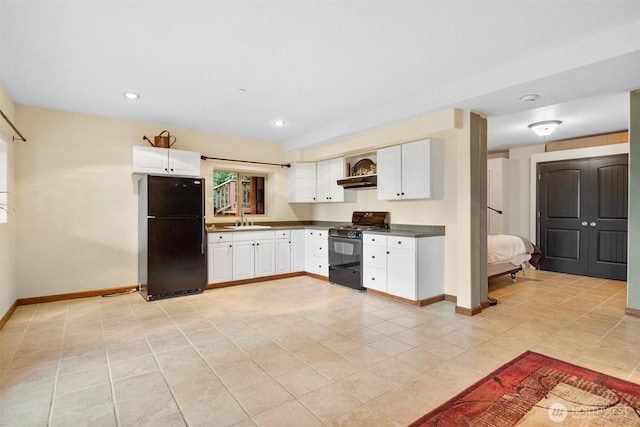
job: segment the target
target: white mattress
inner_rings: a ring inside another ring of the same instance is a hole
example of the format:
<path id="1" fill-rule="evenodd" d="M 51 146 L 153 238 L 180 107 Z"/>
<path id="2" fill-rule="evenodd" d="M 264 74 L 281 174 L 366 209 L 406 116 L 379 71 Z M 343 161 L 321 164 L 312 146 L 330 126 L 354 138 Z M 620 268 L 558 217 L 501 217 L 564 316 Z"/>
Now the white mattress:
<path id="1" fill-rule="evenodd" d="M 505 262 L 509 262 L 516 266 L 520 265 L 530 259 L 531 255 L 527 253 L 527 249 L 524 243 L 520 237 L 511 235 L 488 235 L 488 251 L 487 262 L 490 264 L 495 264 Z"/>

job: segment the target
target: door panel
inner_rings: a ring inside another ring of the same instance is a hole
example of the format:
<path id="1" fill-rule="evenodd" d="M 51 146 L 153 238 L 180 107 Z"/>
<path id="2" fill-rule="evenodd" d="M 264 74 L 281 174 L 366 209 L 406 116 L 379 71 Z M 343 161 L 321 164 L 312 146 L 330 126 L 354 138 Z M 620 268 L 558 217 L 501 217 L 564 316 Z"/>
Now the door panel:
<path id="1" fill-rule="evenodd" d="M 626 281 L 627 265 L 628 168 L 628 157 L 624 155 L 591 160 L 590 180 L 589 219 L 589 240 L 590 244 L 589 261 L 589 275 L 604 277 Z"/>
<path id="2" fill-rule="evenodd" d="M 545 256 L 541 262 L 541 269 L 577 274 L 586 274 L 588 259 L 587 255 L 588 239 L 588 231 L 581 218 L 588 208 L 586 186 L 589 168 L 588 160 L 550 163 L 540 166 L 538 191 L 540 218 L 540 248 Z"/>
<path id="3" fill-rule="evenodd" d="M 622 155 L 540 164 L 539 169 L 538 201 L 539 215 L 539 239 L 540 247 L 545 256 L 541 263 L 541 269 L 622 280 L 626 280 L 627 248 L 628 174 L 628 155 Z"/>

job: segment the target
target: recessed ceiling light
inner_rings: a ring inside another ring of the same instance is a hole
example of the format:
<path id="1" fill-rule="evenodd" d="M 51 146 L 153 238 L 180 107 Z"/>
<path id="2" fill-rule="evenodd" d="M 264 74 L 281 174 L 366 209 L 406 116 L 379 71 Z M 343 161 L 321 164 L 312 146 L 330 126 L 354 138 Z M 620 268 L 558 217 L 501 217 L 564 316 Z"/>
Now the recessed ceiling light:
<path id="1" fill-rule="evenodd" d="M 530 124 L 528 127 L 534 131 L 537 135 L 545 137 L 551 134 L 562 122 L 558 120 L 550 120 L 546 121 L 543 121 Z"/>
<path id="2" fill-rule="evenodd" d="M 285 121 L 281 120 L 276 120 L 273 122 L 273 126 L 274 125 L 278 127 L 281 127 L 285 125 L 286 124 Z"/>
<path id="3" fill-rule="evenodd" d="M 130 100 L 138 99 L 140 95 L 136 93 L 132 92 L 128 92 L 124 93 L 124 95 L 127 99 L 132 99 Z"/>
<path id="4" fill-rule="evenodd" d="M 247 89 L 243 88 L 240 88 L 239 87 L 238 92 L 243 93 L 247 93 Z"/>
<path id="5" fill-rule="evenodd" d="M 536 94 L 528 94 L 520 97 L 518 98 L 522 101 L 525 102 L 534 102 L 538 100 L 540 96 Z"/>

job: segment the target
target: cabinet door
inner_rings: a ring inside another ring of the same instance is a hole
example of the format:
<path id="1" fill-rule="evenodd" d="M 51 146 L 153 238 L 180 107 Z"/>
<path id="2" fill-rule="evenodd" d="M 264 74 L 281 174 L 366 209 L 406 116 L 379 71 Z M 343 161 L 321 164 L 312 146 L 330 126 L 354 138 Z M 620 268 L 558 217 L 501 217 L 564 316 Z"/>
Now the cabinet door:
<path id="1" fill-rule="evenodd" d="M 290 239 L 276 239 L 276 263 L 275 274 L 285 274 L 291 272 L 292 245 Z"/>
<path id="2" fill-rule="evenodd" d="M 297 272 L 304 271 L 305 267 L 305 243 L 304 230 L 300 229 L 295 230 L 291 230 L 290 240 L 291 244 L 291 272 Z"/>
<path id="3" fill-rule="evenodd" d="M 140 146 L 133 146 L 133 172 L 140 173 L 163 174 L 168 174 L 168 149 Z"/>
<path id="4" fill-rule="evenodd" d="M 232 242 L 224 242 L 222 243 L 210 243 L 208 246 L 208 283 L 217 283 L 230 281 L 233 279 L 232 272 L 233 267 L 232 260 Z"/>
<path id="5" fill-rule="evenodd" d="M 423 140 L 405 144 L 402 145 L 402 170 L 401 174 L 402 190 L 402 199 L 422 199 L 430 197 L 430 176 L 429 172 L 430 160 L 430 154 L 428 145 L 428 141 Z"/>
<path id="6" fill-rule="evenodd" d="M 239 280 L 253 278 L 254 276 L 254 241 L 246 241 L 242 242 L 233 242 L 233 253 L 232 257 L 233 261 L 233 280 Z"/>
<path id="7" fill-rule="evenodd" d="M 317 179 L 316 183 L 317 201 L 320 202 L 327 202 L 331 201 L 331 160 L 325 160 L 317 163 Z"/>
<path id="8" fill-rule="evenodd" d="M 387 291 L 389 294 L 412 300 L 417 300 L 416 281 L 416 251 L 391 247 L 389 247 L 387 257 Z"/>
<path id="9" fill-rule="evenodd" d="M 313 273 L 313 266 L 315 262 L 313 254 L 314 238 L 317 234 L 317 230 L 305 230 L 305 235 L 304 266 L 304 271 L 311 273 Z"/>
<path id="10" fill-rule="evenodd" d="M 304 163 L 293 163 L 289 169 L 288 174 L 288 201 L 293 203 L 296 202 L 316 202 L 316 163 L 308 162 Z"/>
<path id="11" fill-rule="evenodd" d="M 276 257 L 275 240 L 259 240 L 255 242 L 255 277 L 271 276 L 275 274 L 275 265 Z"/>
<path id="12" fill-rule="evenodd" d="M 387 280 L 387 273 L 386 269 L 364 266 L 363 269 L 363 286 L 368 289 L 377 290 L 383 292 L 388 293 Z"/>
<path id="13" fill-rule="evenodd" d="M 387 148 L 381 149 L 377 151 L 377 199 L 392 200 L 402 199 L 401 173 L 402 167 L 402 157 L 401 146 L 393 146 Z"/>
<path id="14" fill-rule="evenodd" d="M 368 266 L 376 268 L 381 268 L 386 269 L 386 254 L 387 250 L 385 246 L 363 245 L 363 264 L 365 267 Z"/>
<path id="15" fill-rule="evenodd" d="M 169 149 L 168 151 L 169 161 L 168 160 L 169 168 L 169 173 L 174 175 L 189 176 L 200 176 L 200 154 L 196 152 Z"/>
<path id="16" fill-rule="evenodd" d="M 427 139 L 413 142 L 402 145 L 402 199 L 411 199 L 440 198 L 444 197 L 444 146 L 442 141 L 438 140 Z"/>

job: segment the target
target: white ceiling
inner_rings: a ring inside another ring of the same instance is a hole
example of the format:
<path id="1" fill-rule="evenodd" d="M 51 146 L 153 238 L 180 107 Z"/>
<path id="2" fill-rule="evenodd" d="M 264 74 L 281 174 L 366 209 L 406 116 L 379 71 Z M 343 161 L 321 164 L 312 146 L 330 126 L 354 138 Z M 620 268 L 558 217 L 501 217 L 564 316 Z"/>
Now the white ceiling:
<path id="1" fill-rule="evenodd" d="M 544 142 L 526 127 L 535 120 L 556 119 L 564 121 L 552 138 L 562 139 L 627 129 L 629 91 L 640 88 L 640 1 L 532 1 L 518 0 L 434 1 L 208 0 L 110 0 L 0 0 L 0 82 L 15 103 L 281 142 L 286 150 L 326 143 L 347 135 L 451 107 L 472 109 L 488 116 L 490 152 Z M 530 92 L 541 95 L 536 103 L 524 103 L 517 98 Z M 126 90 L 141 93 L 135 102 L 122 97 Z M 271 124 L 278 118 L 287 125 L 278 129 Z"/>

